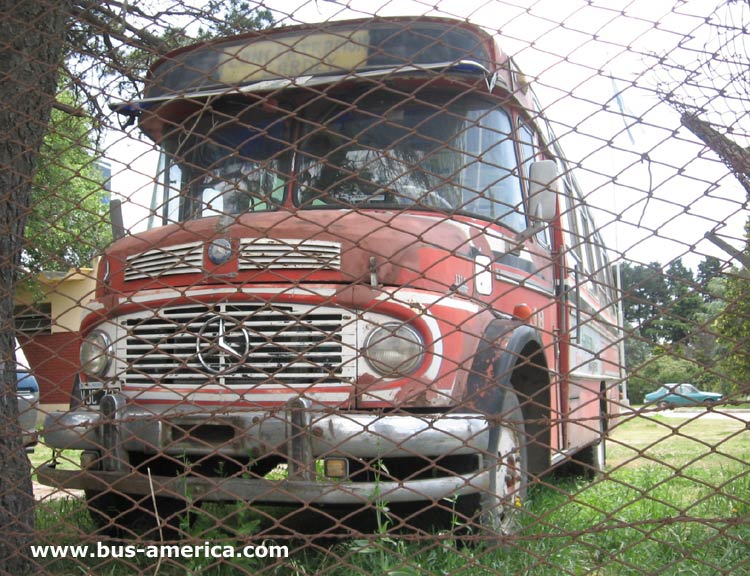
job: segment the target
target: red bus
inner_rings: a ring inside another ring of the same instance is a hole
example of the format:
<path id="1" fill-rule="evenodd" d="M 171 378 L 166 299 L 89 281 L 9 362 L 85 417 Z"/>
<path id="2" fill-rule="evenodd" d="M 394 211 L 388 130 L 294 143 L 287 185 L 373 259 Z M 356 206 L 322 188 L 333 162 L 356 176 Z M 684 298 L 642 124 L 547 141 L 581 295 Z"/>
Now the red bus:
<path id="1" fill-rule="evenodd" d="M 192 501 L 237 501 L 330 510 L 382 502 L 449 509 L 468 522 L 506 532 L 529 484 L 560 463 L 594 472 L 604 465 L 604 436 L 620 401 L 622 337 L 607 254 L 576 182 L 525 78 L 488 32 L 463 21 L 421 17 L 365 19 L 281 28 L 200 43 L 165 55 L 151 67 L 143 99 L 115 105 L 116 111 L 131 118 L 162 151 L 149 231 L 117 239 L 100 259 L 96 299 L 83 321 L 79 402 L 70 410 L 48 416 L 45 439 L 52 447 L 81 449 L 84 473 L 46 467 L 38 472 L 41 483 L 86 490 L 93 516 L 134 530 L 153 516 L 152 490 L 162 519 Z"/>

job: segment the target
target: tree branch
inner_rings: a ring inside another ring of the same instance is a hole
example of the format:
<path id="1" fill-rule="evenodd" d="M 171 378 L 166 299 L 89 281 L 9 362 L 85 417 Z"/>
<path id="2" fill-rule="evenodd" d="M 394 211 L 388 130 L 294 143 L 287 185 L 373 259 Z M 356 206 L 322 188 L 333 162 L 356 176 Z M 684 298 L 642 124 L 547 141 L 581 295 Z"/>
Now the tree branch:
<path id="1" fill-rule="evenodd" d="M 86 118 L 90 116 L 83 110 L 58 101 L 54 101 L 52 104 L 53 108 L 75 117 Z"/>
<path id="2" fill-rule="evenodd" d="M 681 116 L 681 124 L 697 137 L 709 148 L 719 156 L 722 160 L 732 171 L 750 196 L 750 150 L 744 148 L 717 130 L 707 122 L 688 112 L 683 112 Z"/>

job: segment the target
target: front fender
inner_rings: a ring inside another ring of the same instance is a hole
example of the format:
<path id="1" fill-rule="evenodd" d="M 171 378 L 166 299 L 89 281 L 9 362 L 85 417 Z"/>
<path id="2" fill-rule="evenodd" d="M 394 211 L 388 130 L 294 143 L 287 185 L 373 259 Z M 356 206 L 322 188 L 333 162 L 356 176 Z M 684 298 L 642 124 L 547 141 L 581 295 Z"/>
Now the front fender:
<path id="1" fill-rule="evenodd" d="M 535 343 L 541 347 L 541 337 L 537 329 L 517 320 L 495 320 L 488 327 L 480 340 L 468 380 L 465 404 L 472 410 L 485 415 L 490 418 L 499 414 L 503 405 L 505 392 L 513 388 L 511 381 L 514 368 L 528 344 Z"/>

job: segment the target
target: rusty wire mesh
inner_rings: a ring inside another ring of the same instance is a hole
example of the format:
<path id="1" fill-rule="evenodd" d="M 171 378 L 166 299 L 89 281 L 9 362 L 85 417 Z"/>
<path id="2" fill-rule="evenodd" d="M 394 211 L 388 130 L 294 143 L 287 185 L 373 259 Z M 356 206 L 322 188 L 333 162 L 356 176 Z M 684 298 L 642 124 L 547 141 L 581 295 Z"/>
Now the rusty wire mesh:
<path id="1" fill-rule="evenodd" d="M 747 574 L 750 527 L 750 390 L 747 221 L 747 2 L 435 2 L 238 1 L 134 3 L 28 1 L 8 4 L 2 14 L 2 218 L 5 379 L 0 424 L 0 514 L 8 528 L 0 537 L 3 572 L 347 574 Z"/>

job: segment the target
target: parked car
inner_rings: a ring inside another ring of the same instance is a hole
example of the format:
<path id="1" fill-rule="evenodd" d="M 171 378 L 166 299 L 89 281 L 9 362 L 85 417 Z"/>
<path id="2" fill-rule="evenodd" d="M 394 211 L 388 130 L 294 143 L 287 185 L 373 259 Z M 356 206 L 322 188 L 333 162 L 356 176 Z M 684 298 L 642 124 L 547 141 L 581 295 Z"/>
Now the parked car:
<path id="1" fill-rule="evenodd" d="M 712 404 L 718 401 L 722 398 L 722 394 L 713 392 L 702 391 L 696 388 L 693 384 L 685 383 L 672 383 L 666 384 L 655 391 L 645 395 L 644 400 L 646 404 L 657 404 L 661 407 L 670 408 L 677 406 L 686 406 L 702 404 Z"/>
<path id="2" fill-rule="evenodd" d="M 37 423 L 39 395 L 39 387 L 36 378 L 28 371 L 19 369 L 17 372 L 17 391 L 19 418 L 19 422 L 23 431 L 23 443 L 26 448 L 27 452 L 32 452 L 38 440 L 36 427 Z"/>
<path id="3" fill-rule="evenodd" d="M 29 366 L 22 349 L 16 341 L 16 373 L 19 422 L 23 432 L 23 443 L 27 452 L 32 452 L 38 440 L 37 426 L 39 397 L 39 387 L 36 378 L 30 371 Z"/>

